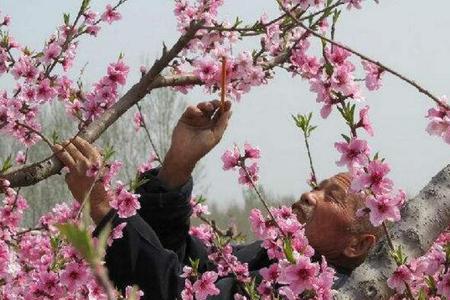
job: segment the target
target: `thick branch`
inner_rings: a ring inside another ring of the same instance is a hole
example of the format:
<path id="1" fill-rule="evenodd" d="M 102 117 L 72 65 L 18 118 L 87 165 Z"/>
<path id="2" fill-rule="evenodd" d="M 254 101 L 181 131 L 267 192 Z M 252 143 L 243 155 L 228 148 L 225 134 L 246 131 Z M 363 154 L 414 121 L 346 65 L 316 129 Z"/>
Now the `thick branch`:
<path id="1" fill-rule="evenodd" d="M 101 116 L 84 129 L 79 135 L 90 142 L 94 141 L 111 125 L 130 108 L 139 101 L 152 89 L 166 86 L 177 83 L 179 86 L 181 83 L 192 84 L 199 81 L 195 77 L 191 76 L 169 77 L 162 77 L 160 74 L 163 70 L 186 46 L 191 41 L 202 24 L 200 21 L 199 23 L 193 23 L 187 31 L 179 39 L 169 51 L 163 53 L 160 59 L 155 62 L 147 74 L 136 84 L 109 109 Z M 53 155 L 39 162 L 10 170 L 6 173 L 0 176 L 10 181 L 11 187 L 26 186 L 32 185 L 49 177 L 60 172 L 62 165 Z"/>
<path id="2" fill-rule="evenodd" d="M 402 220 L 390 229 L 390 233 L 397 244 L 401 244 L 407 257 L 411 259 L 424 254 L 434 242 L 438 235 L 448 227 L 450 223 L 450 165 L 447 165 L 444 169 L 437 174 L 422 190 L 417 196 L 410 200 L 402 211 Z M 386 281 L 393 272 L 395 268 L 395 264 L 390 257 L 388 252 L 389 250 L 386 241 L 381 241 L 373 252 L 364 263 L 353 272 L 351 277 L 348 281 L 338 292 L 335 298 L 339 300 L 348 299 L 388 299 L 392 292 L 386 285 Z"/>

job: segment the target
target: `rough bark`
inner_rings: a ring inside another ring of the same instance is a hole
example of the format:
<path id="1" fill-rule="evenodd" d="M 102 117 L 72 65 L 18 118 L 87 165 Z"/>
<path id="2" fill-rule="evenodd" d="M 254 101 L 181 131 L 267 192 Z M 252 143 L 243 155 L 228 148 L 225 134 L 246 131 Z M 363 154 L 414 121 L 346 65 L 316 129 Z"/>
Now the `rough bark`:
<path id="1" fill-rule="evenodd" d="M 424 254 L 429 248 L 440 233 L 448 227 L 450 223 L 450 164 L 443 168 L 420 192 L 417 196 L 409 200 L 402 211 L 402 220 L 390 228 L 390 232 L 393 238 L 395 245 L 401 245 L 409 259 L 417 257 Z M 378 244 L 365 263 L 356 269 L 349 280 L 339 291 L 334 298 L 339 300 L 350 299 L 387 299 L 393 292 L 386 286 L 386 281 L 393 272 L 395 268 L 395 264 L 389 256 L 389 251 L 386 241 L 382 240 Z"/>

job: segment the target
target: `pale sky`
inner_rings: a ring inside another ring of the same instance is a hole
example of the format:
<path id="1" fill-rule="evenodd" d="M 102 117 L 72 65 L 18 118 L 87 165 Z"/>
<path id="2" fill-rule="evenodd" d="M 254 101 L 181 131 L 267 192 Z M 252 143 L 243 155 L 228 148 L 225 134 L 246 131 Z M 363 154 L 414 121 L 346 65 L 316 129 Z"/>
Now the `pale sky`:
<path id="1" fill-rule="evenodd" d="M 254 89 L 243 97 L 241 102 L 234 105 L 234 113 L 228 130 L 220 145 L 205 158 L 206 171 L 210 185 L 208 198 L 224 206 L 242 198 L 241 188 L 237 183 L 237 173 L 221 171 L 220 155 L 235 142 L 241 145 L 246 141 L 261 148 L 261 182 L 268 191 L 280 195 L 298 195 L 307 188 L 305 181 L 309 173 L 308 163 L 301 135 L 291 120 L 290 114 L 314 112 L 313 122 L 320 127 L 313 133 L 311 144 L 317 174 L 322 179 L 344 169 L 338 169 L 334 162 L 340 157 L 333 146 L 345 128 L 336 111 L 328 120 L 322 120 L 319 116 L 320 105 L 315 102 L 315 95 L 309 91 L 308 84 L 298 78 L 292 78 L 282 70 L 277 70 L 276 77 L 269 85 Z M 362 10 L 344 11 L 338 26 L 336 39 L 390 66 L 420 83 L 438 96 L 450 93 L 450 71 L 448 57 L 450 53 L 449 16 L 450 2 L 446 0 L 434 0 L 432 4 L 417 0 L 381 0 L 379 5 L 366 0 Z M 440 170 L 450 162 L 450 148 L 441 139 L 429 136 L 425 131 L 427 121 L 424 117 L 427 110 L 435 104 L 406 84 L 390 75 L 386 75 L 383 88 L 375 93 L 364 92 L 366 103 L 371 106 L 370 116 L 375 128 L 375 137 L 368 139 L 372 149 L 381 153 L 392 166 L 391 176 L 398 188 L 403 188 L 410 194 L 415 194 Z M 162 0 L 130 0 L 120 9 L 124 20 L 102 29 L 98 39 L 85 38 L 80 42 L 78 58 L 72 72 L 77 73 L 85 63 L 89 62 L 84 78 L 86 82 L 96 82 L 104 73 L 108 63 L 115 61 L 120 52 L 124 53 L 131 70 L 127 86 L 134 84 L 138 78 L 138 71 L 144 57 L 149 56 L 151 61 L 159 55 L 163 40 L 169 46 L 179 36 L 172 10 L 174 1 Z M 80 1 L 36 0 L 3 0 L 0 6 L 1 11 L 13 17 L 11 32 L 21 43 L 40 50 L 44 41 L 61 21 L 63 12 L 75 13 Z M 233 19 L 237 16 L 252 23 L 265 11 L 270 17 L 277 14 L 275 0 L 226 0 L 226 5 L 220 12 L 221 18 Z M 206 94 L 199 87 L 186 97 L 192 103 L 211 99 L 211 95 Z M 92 6 L 101 11 L 109 1 L 92 0 Z M 239 47 L 248 48 L 254 44 L 245 42 Z M 0 81 L 0 89 L 9 83 Z"/>

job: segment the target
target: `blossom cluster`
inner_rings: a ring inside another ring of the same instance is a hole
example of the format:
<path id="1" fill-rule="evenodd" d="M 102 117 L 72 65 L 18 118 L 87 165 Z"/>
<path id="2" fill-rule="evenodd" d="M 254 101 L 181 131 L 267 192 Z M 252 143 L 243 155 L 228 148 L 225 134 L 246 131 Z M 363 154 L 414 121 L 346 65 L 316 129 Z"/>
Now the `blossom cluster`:
<path id="1" fill-rule="evenodd" d="M 239 183 L 245 185 L 250 186 L 258 181 L 259 177 L 259 170 L 258 161 L 257 161 L 260 157 L 260 150 L 256 147 L 252 147 L 250 144 L 246 143 L 244 145 L 244 154 L 241 155 L 240 151 L 237 145 L 235 144 L 232 150 L 226 150 L 221 158 L 223 163 L 223 170 L 235 170 L 237 167 L 239 170 Z M 246 166 L 246 161 L 251 159 L 252 163 L 250 166 Z"/>
<path id="2" fill-rule="evenodd" d="M 324 258 L 320 262 L 314 257 L 314 249 L 308 244 L 303 225 L 299 223 L 291 208 L 283 207 L 279 208 L 271 208 L 271 217 L 266 217 L 257 209 L 252 210 L 249 217 L 252 229 L 256 237 L 262 239 L 261 247 L 265 249 L 273 264 L 260 270 L 261 282 L 253 291 L 250 284 L 251 280 L 247 264 L 239 262 L 233 254 L 233 248 L 229 243 L 221 244 L 219 236 L 213 227 L 207 224 L 202 224 L 191 229 L 190 234 L 200 239 L 205 245 L 209 252 L 209 259 L 216 264 L 216 269 L 200 275 L 195 268 L 185 267 L 183 277 L 186 277 L 183 299 L 202 299 L 209 295 L 216 295 L 219 291 L 213 283 L 223 277 L 235 277 L 241 289 L 233 298 L 238 299 L 250 299 L 249 294 L 257 295 L 261 299 L 271 299 L 281 296 L 285 299 L 311 298 L 318 299 L 331 299 L 332 288 L 334 277 L 334 270 L 328 266 Z"/>
<path id="3" fill-rule="evenodd" d="M 428 113 L 426 116 L 430 122 L 426 129 L 429 134 L 440 137 L 447 143 L 450 144 L 450 109 L 444 107 L 444 106 L 439 105 L 435 108 L 428 109 Z M 445 96 L 441 99 L 441 103 L 447 104 L 447 100 Z"/>
<path id="4" fill-rule="evenodd" d="M 35 144 L 41 138 L 34 132 L 40 132 L 39 111 L 42 105 L 58 99 L 70 107 L 69 112 L 73 114 L 82 109 L 86 110 L 87 117 L 91 117 L 101 110 L 96 106 L 107 107 L 113 102 L 117 84 L 124 84 L 124 76 L 128 70 L 122 63 L 112 64 L 108 70 L 108 80 L 105 79 L 97 85 L 95 91 L 89 94 L 85 106 L 80 105 L 78 97 L 83 94 L 68 76 L 68 72 L 72 66 L 75 58 L 78 45 L 77 38 L 84 34 L 96 36 L 101 27 L 101 22 L 111 22 L 120 19 L 120 14 L 109 4 L 101 15 L 85 7 L 80 10 L 80 18 L 75 22 L 71 24 L 67 14 L 62 25 L 58 27 L 57 31 L 49 37 L 41 51 L 33 51 L 29 48 L 20 44 L 11 36 L 7 30 L 11 20 L 10 16 L 4 16 L 3 21 L 0 26 L 0 76 L 10 74 L 16 82 L 15 90 L 10 94 L 5 90 L 0 90 L 0 132 L 13 136 L 27 146 Z M 53 71 L 59 67 L 61 68 L 61 75 Z"/>
<path id="5" fill-rule="evenodd" d="M 424 299 L 440 299 L 444 297 L 447 299 L 450 297 L 450 277 L 449 268 L 450 246 L 450 232 L 446 231 L 441 234 L 430 248 L 424 255 L 412 260 L 408 264 L 403 264 L 398 267 L 387 281 L 388 286 L 396 291 L 399 295 L 404 293 L 407 284 L 408 284 L 414 296 L 421 297 Z"/>
<path id="6" fill-rule="evenodd" d="M 79 223 L 78 217 L 81 206 L 78 202 L 57 204 L 51 211 L 45 214 L 40 218 L 36 228 L 21 229 L 20 225 L 25 211 L 28 207 L 26 199 L 10 187 L 8 180 L 1 180 L 1 189 L 5 195 L 0 212 L 0 275 L 2 282 L 0 286 L 0 299 L 65 299 L 69 298 L 78 299 L 107 299 L 107 295 L 97 280 L 90 267 L 76 249 L 63 239 L 57 226 L 64 223 Z M 117 197 L 113 198 L 120 214 L 130 215 L 136 213 L 129 208 L 129 203 L 133 204 L 137 196 L 122 189 L 124 187 L 120 185 L 113 190 Z M 113 229 L 106 242 L 110 246 L 114 240 L 123 237 L 122 229 L 126 226 L 126 222 L 122 222 Z M 120 165 L 117 161 L 106 165 L 105 177 L 109 187 L 111 178 L 116 175 Z M 125 298 L 131 297 L 131 287 L 128 286 Z M 123 298 L 120 294 L 116 293 L 117 300 Z M 93 226 L 89 228 L 89 234 L 92 234 Z M 138 292 L 137 297 L 142 296 L 142 292 Z"/>

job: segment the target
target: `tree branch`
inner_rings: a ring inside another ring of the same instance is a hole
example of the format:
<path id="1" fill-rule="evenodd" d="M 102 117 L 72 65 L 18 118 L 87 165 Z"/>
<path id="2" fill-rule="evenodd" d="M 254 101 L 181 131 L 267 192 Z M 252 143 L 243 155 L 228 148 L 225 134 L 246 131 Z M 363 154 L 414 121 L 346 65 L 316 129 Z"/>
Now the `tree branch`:
<path id="1" fill-rule="evenodd" d="M 111 125 L 130 108 L 139 101 L 152 89 L 166 86 L 177 83 L 181 85 L 185 79 L 186 84 L 192 84 L 192 81 L 198 82 L 198 79 L 188 75 L 179 77 L 174 76 L 165 78 L 160 75 L 163 70 L 187 45 L 194 37 L 196 33 L 203 24 L 203 22 L 197 22 L 191 24 L 186 33 L 182 35 L 169 51 L 163 53 L 160 59 L 156 60 L 154 64 L 141 80 L 136 84 L 109 109 L 101 116 L 86 127 L 79 135 L 90 142 L 94 141 Z M 52 175 L 59 173 L 63 166 L 57 158 L 52 155 L 41 161 L 33 164 L 11 169 L 1 177 L 6 179 L 11 183 L 11 187 L 26 186 L 32 185 L 47 178 Z"/>

